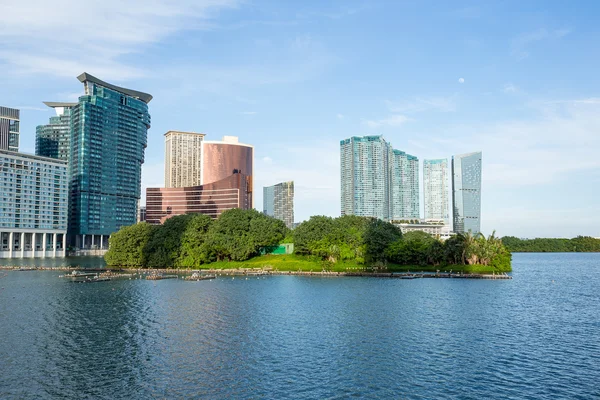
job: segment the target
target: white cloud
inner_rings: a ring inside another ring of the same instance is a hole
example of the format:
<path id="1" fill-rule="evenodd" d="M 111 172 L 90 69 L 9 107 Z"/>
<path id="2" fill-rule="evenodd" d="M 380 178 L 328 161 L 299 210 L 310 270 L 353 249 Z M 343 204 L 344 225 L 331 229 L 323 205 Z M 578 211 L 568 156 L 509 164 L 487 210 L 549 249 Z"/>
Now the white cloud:
<path id="1" fill-rule="evenodd" d="M 254 111 L 244 111 L 239 114 L 246 115 L 255 115 L 258 113 Z"/>
<path id="2" fill-rule="evenodd" d="M 524 33 L 514 38 L 511 44 L 511 55 L 519 59 L 527 58 L 530 54 L 528 48 L 535 43 L 540 41 L 552 39 L 559 39 L 569 34 L 572 30 L 563 28 L 552 31 L 543 28 L 535 31 Z"/>
<path id="3" fill-rule="evenodd" d="M 376 120 L 363 120 L 363 123 L 370 128 L 378 128 L 386 126 L 393 127 L 398 127 L 411 120 L 409 118 L 403 115 L 393 115 L 387 118 Z"/>
<path id="4" fill-rule="evenodd" d="M 345 118 L 346 117 L 342 114 L 339 113 L 335 116 L 340 120 L 341 120 Z"/>
<path id="5" fill-rule="evenodd" d="M 458 82 L 462 84 L 465 82 L 465 79 L 461 77 L 461 78 L 458 79 Z"/>
<path id="6" fill-rule="evenodd" d="M 1 13 L 8 16 L 0 26 L 0 40 L 5 44 L 0 56 L 0 65 L 3 61 L 11 70 L 21 73 L 40 73 L 73 77 L 84 71 L 99 75 L 104 79 L 119 80 L 142 76 L 145 71 L 128 65 L 120 58 L 125 55 L 138 52 L 144 47 L 162 40 L 173 33 L 186 29 L 210 29 L 212 15 L 219 10 L 236 7 L 238 0 L 183 0 L 175 2 L 168 0 L 88 0 L 83 2 L 75 0 L 64 0 L 59 4 L 45 0 L 31 0 L 24 2 L 4 2 Z"/>
<path id="7" fill-rule="evenodd" d="M 267 156 L 262 158 L 263 163 L 268 164 L 272 164 L 273 160 L 269 157 Z"/>
<path id="8" fill-rule="evenodd" d="M 520 91 L 520 88 L 517 86 L 511 83 L 508 83 L 504 85 L 503 90 L 504 93 L 516 93 Z"/>

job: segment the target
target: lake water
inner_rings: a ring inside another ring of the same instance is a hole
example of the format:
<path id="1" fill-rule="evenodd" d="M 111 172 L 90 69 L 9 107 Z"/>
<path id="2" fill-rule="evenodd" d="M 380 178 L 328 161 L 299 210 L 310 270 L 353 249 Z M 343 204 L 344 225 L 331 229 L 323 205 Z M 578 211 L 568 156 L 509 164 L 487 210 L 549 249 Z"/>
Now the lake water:
<path id="1" fill-rule="evenodd" d="M 127 280 L 78 285 L 58 278 L 59 272 L 0 271 L 0 386 L 0 398 L 55 399 L 239 398 L 298 399 L 391 398 L 429 399 L 436 398 L 590 399 L 600 397 L 600 254 L 515 254 L 513 280 L 416 279 L 291 277 L 283 276 L 243 279 L 220 278 L 202 282 Z"/>

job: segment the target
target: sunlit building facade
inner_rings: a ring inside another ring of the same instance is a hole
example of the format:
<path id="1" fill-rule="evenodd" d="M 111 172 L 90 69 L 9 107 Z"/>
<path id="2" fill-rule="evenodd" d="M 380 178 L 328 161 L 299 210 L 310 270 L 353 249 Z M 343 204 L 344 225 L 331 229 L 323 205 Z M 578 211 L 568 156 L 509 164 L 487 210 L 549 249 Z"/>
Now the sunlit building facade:
<path id="1" fill-rule="evenodd" d="M 148 104 L 153 97 L 149 94 L 116 86 L 102 81 L 84 72 L 78 79 L 84 84 L 85 94 L 80 97 L 77 105 L 71 108 L 71 126 L 69 158 L 69 234 L 71 242 L 77 248 L 99 248 L 106 247 L 108 236 L 122 227 L 136 223 L 137 217 L 137 205 L 141 192 L 141 167 L 144 161 L 144 154 L 147 142 L 147 132 L 150 127 L 150 115 L 148 111 Z"/>
<path id="2" fill-rule="evenodd" d="M 284 182 L 271 186 L 263 188 L 263 210 L 264 214 L 274 217 L 284 222 L 288 228 L 292 229 L 294 222 L 294 184 L 293 180 L 288 182 Z"/>
<path id="3" fill-rule="evenodd" d="M 392 203 L 391 205 L 392 215 L 390 219 L 395 220 L 420 217 L 419 176 L 419 162 L 417 157 L 398 150 L 393 150 L 391 183 L 392 191 Z"/>
<path id="4" fill-rule="evenodd" d="M 165 134 L 165 188 L 172 188 L 197 186 L 201 184 L 202 176 L 202 143 L 205 135 L 201 133 L 173 131 L 170 131 Z"/>
<path id="5" fill-rule="evenodd" d="M 371 217 L 388 220 L 390 216 L 392 149 L 391 145 L 381 136 L 366 136 L 362 137 L 353 137 L 340 141 L 341 183 L 341 215 L 353 215 Z"/>
<path id="6" fill-rule="evenodd" d="M 449 224 L 449 215 L 448 164 L 448 159 L 432 159 L 423 161 L 423 183 L 424 205 L 424 219 L 436 219 L 443 220 L 445 224 Z"/>
<path id="7" fill-rule="evenodd" d="M 194 134 L 199 145 L 198 158 L 189 157 L 190 152 L 173 150 L 173 143 L 169 152 L 172 156 L 166 163 L 170 165 L 182 164 L 182 171 L 185 159 L 193 164 L 187 166 L 196 170 L 197 174 L 190 178 L 194 180 L 199 176 L 200 184 L 180 187 L 148 188 L 146 192 L 146 222 L 153 224 L 160 224 L 172 216 L 193 213 L 201 213 L 216 218 L 223 212 L 233 208 L 248 209 L 253 208 L 253 182 L 254 150 L 253 146 L 240 143 L 237 137 L 231 136 L 226 136 L 220 141 L 210 141 L 205 139 L 203 134 Z M 183 171 L 178 177 L 184 177 Z M 179 166 L 172 169 L 177 170 Z M 180 179 L 179 184 L 184 181 Z"/>
<path id="8" fill-rule="evenodd" d="M 67 162 L 48 158 L 4 150 L 0 150 L 0 258 L 49 257 L 65 257 L 65 236 L 67 231 L 68 203 L 68 185 Z"/>
<path id="9" fill-rule="evenodd" d="M 453 217 L 453 228 L 455 233 L 465 233 L 470 231 L 475 234 L 480 232 L 481 214 L 481 188 L 482 166 L 482 152 L 475 152 L 466 154 L 458 155 L 452 157 L 452 195 Z"/>
<path id="10" fill-rule="evenodd" d="M 346 139 L 340 142 L 341 182 L 341 214 L 373 217 L 385 220 L 392 220 L 408 218 L 419 218 L 420 214 L 419 195 L 419 171 L 418 158 L 393 148 L 382 136 L 365 136 Z"/>
<path id="11" fill-rule="evenodd" d="M 20 110 L 0 106 L 0 150 L 7 150 L 16 152 L 19 150 L 20 114 Z"/>
<path id="12" fill-rule="evenodd" d="M 251 177 L 237 172 L 219 181 L 197 186 L 178 188 L 146 188 L 146 222 L 153 224 L 162 224 L 166 219 L 178 215 L 197 213 L 205 214 L 215 219 L 224 211 L 235 208 L 246 209 L 251 209 Z"/>

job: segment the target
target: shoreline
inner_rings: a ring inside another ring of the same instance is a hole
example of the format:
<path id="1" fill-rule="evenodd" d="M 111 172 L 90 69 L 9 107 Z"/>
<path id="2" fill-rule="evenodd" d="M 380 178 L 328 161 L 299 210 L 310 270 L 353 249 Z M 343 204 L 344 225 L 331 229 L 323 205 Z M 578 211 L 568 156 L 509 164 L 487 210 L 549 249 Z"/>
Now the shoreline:
<path id="1" fill-rule="evenodd" d="M 69 271 L 112 272 L 137 273 L 150 275 L 160 273 L 179 274 L 177 275 L 199 272 L 203 274 L 210 274 L 218 276 L 284 276 L 288 275 L 295 276 L 340 277 L 370 277 L 404 279 L 434 278 L 459 279 L 512 279 L 512 276 L 505 273 L 493 274 L 463 273 L 435 272 L 348 272 L 322 271 L 285 271 L 258 269 L 160 269 L 126 268 L 119 269 L 107 268 L 56 267 L 31 267 L 9 266 L 0 266 L 0 270 L 11 271 Z"/>

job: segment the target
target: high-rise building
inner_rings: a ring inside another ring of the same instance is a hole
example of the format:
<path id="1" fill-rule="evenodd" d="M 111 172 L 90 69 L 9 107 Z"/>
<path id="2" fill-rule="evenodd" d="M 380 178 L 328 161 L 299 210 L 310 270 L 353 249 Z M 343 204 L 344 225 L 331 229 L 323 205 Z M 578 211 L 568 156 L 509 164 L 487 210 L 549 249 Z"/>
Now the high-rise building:
<path id="1" fill-rule="evenodd" d="M 190 132 L 170 131 L 165 134 L 165 188 L 172 188 L 197 186 L 201 184 L 202 172 L 202 144 L 205 134 Z"/>
<path id="2" fill-rule="evenodd" d="M 3 150 L 0 150 L 0 258 L 49 257 L 65 257 L 68 209 L 67 205 L 68 191 L 67 162 L 59 160 Z"/>
<path id="3" fill-rule="evenodd" d="M 390 219 L 396 220 L 420 218 L 419 175 L 419 162 L 417 157 L 398 150 L 393 150 L 392 177 L 391 181 L 392 193 L 392 213 Z"/>
<path id="4" fill-rule="evenodd" d="M 152 95 L 120 87 L 104 82 L 84 72 L 77 78 L 84 84 L 85 94 L 79 98 L 78 104 L 70 108 L 71 126 L 69 160 L 69 235 L 72 244 L 79 248 L 95 248 L 106 242 L 107 237 L 121 227 L 136 223 L 137 215 L 137 203 L 140 197 L 141 187 L 141 167 L 144 161 L 144 153 L 147 142 L 147 131 L 150 127 L 150 117 L 147 104 L 152 100 Z"/>
<path id="5" fill-rule="evenodd" d="M 341 171 L 341 215 L 352 215 L 372 217 L 388 220 L 390 216 L 391 178 L 391 170 L 392 146 L 381 136 L 366 136 L 364 137 L 353 137 L 340 141 Z"/>
<path id="6" fill-rule="evenodd" d="M 0 106 L 0 150 L 6 150 L 18 152 L 19 144 L 19 132 L 20 114 L 19 110 Z"/>
<path id="7" fill-rule="evenodd" d="M 423 183 L 424 205 L 424 219 L 444 220 L 445 224 L 449 224 L 448 195 L 448 163 L 447 159 L 433 159 L 431 160 L 424 160 L 423 165 Z"/>
<path id="8" fill-rule="evenodd" d="M 36 131 L 36 155 L 69 161 L 71 128 L 71 110 L 79 104 L 77 103 L 51 102 L 43 102 L 49 107 L 55 109 L 56 116 L 50 117 L 49 124 L 37 126 Z"/>
<path id="9" fill-rule="evenodd" d="M 288 228 L 292 229 L 294 222 L 294 184 L 293 180 L 288 182 L 284 182 L 271 186 L 263 188 L 263 212 L 268 215 L 278 219 L 284 222 Z"/>
<path id="10" fill-rule="evenodd" d="M 418 159 L 415 157 L 393 148 L 382 136 L 365 136 L 346 139 L 340 142 L 341 180 L 341 214 L 374 217 L 385 220 L 393 220 L 409 218 L 419 218 L 420 214 L 419 206 Z"/>
<path id="11" fill-rule="evenodd" d="M 481 207 L 481 185 L 482 163 L 482 152 L 475 152 L 466 154 L 458 155 L 452 157 L 452 196 L 454 232 L 459 233 L 465 233 L 469 231 L 475 234 L 480 232 Z"/>

